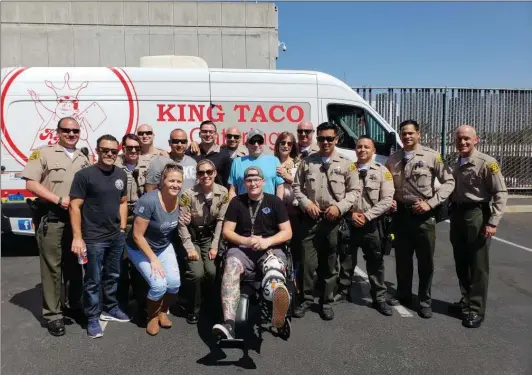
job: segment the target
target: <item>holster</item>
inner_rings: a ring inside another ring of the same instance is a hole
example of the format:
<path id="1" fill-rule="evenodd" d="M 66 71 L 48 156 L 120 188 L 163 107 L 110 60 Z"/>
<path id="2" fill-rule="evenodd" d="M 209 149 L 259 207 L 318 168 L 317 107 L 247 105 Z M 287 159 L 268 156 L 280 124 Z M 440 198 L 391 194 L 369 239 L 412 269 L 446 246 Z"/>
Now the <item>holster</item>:
<path id="1" fill-rule="evenodd" d="M 195 242 L 200 241 L 206 238 L 211 238 L 213 237 L 216 226 L 216 220 L 212 223 L 207 225 L 197 226 L 189 225 L 189 232 L 191 236 L 192 241 Z"/>

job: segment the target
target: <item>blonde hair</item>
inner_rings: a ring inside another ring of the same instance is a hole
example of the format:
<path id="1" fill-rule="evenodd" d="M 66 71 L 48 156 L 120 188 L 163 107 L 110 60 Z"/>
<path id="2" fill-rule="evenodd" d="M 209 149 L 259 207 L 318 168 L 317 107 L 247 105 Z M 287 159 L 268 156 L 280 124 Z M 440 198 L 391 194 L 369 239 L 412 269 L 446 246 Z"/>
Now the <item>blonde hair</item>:
<path id="1" fill-rule="evenodd" d="M 183 177 L 184 174 L 183 167 L 180 165 L 174 162 L 170 163 L 167 163 L 164 168 L 161 174 L 161 178 L 159 184 L 159 188 L 161 188 L 163 184 L 164 180 L 169 172 L 171 171 L 175 171 L 179 172 Z"/>

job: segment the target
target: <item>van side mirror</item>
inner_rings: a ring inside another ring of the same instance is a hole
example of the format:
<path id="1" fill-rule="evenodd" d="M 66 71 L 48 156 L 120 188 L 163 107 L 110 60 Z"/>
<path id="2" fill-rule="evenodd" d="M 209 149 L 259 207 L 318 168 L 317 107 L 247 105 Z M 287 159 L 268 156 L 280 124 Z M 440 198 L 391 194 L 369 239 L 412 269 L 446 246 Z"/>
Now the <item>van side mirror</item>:
<path id="1" fill-rule="evenodd" d="M 386 143 L 387 149 L 391 151 L 393 149 L 394 149 L 397 143 L 396 140 L 396 133 L 394 132 L 390 132 L 386 134 Z"/>

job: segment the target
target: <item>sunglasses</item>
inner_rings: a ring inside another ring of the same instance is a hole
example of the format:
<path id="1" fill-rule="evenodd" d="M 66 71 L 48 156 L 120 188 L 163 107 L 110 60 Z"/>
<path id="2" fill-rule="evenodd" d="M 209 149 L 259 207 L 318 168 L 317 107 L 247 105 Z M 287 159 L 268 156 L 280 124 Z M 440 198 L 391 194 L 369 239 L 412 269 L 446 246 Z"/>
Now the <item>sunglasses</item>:
<path id="1" fill-rule="evenodd" d="M 211 176 L 213 175 L 214 171 L 213 169 L 208 169 L 210 170 L 197 171 L 197 176 L 201 177 L 206 175 L 210 177 Z"/>
<path id="2" fill-rule="evenodd" d="M 313 131 L 314 130 L 304 129 L 298 129 L 297 132 L 300 135 L 306 134 L 307 135 L 311 134 Z"/>
<path id="3" fill-rule="evenodd" d="M 186 139 L 170 139 L 170 142 L 173 144 L 187 144 L 188 142 L 188 140 Z"/>
<path id="4" fill-rule="evenodd" d="M 103 154 L 108 154 L 110 151 L 113 155 L 117 155 L 119 151 L 118 149 L 104 148 L 98 148 L 98 151 Z"/>
<path id="5" fill-rule="evenodd" d="M 321 143 L 325 142 L 326 141 L 330 143 L 334 141 L 337 138 L 334 136 L 318 136 L 317 139 L 318 142 Z"/>
<path id="6" fill-rule="evenodd" d="M 140 137 L 145 135 L 149 136 L 153 135 L 153 131 L 139 131 L 138 130 L 137 135 Z"/>
<path id="7" fill-rule="evenodd" d="M 281 140 L 280 145 L 284 146 L 289 145 L 287 146 L 291 146 L 294 144 L 290 141 L 282 141 Z"/>
<path id="8" fill-rule="evenodd" d="M 125 150 L 129 152 L 134 152 L 132 151 L 138 152 L 142 151 L 140 146 L 125 146 Z"/>
<path id="9" fill-rule="evenodd" d="M 255 138 L 247 141 L 251 145 L 256 145 L 254 144 L 263 145 L 264 143 L 264 139 L 260 138 Z"/>
<path id="10" fill-rule="evenodd" d="M 238 140 L 240 139 L 240 135 L 228 134 L 227 135 L 227 139 L 229 140 L 233 139 Z"/>
<path id="11" fill-rule="evenodd" d="M 80 129 L 68 128 L 64 128 L 60 127 L 58 128 L 62 133 L 67 134 L 71 134 L 69 133 L 78 134 L 80 133 Z"/>

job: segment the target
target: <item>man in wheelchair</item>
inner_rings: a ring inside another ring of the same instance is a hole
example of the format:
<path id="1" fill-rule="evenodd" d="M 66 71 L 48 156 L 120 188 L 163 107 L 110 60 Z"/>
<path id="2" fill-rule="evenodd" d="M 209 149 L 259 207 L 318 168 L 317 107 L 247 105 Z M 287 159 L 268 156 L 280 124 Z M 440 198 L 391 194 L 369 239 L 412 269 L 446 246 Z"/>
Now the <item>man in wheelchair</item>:
<path id="1" fill-rule="evenodd" d="M 225 217 L 223 229 L 223 235 L 227 243 L 227 252 L 225 258 L 221 290 L 221 297 L 224 322 L 213 326 L 213 334 L 223 339 L 235 339 L 235 320 L 240 298 L 240 282 L 253 272 L 260 272 L 262 276 L 261 288 L 264 298 L 272 302 L 272 325 L 280 330 L 285 325 L 286 317 L 290 304 L 290 294 L 285 284 L 287 276 L 287 258 L 282 249 L 285 243 L 291 239 L 292 232 L 287 212 L 282 200 L 276 196 L 263 192 L 264 175 L 260 167 L 252 166 L 244 171 L 244 182 L 248 193 L 234 197 L 229 204 Z"/>

